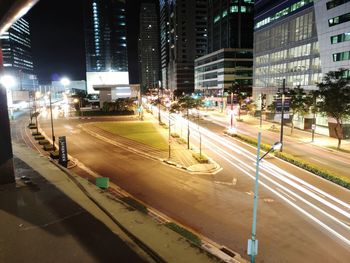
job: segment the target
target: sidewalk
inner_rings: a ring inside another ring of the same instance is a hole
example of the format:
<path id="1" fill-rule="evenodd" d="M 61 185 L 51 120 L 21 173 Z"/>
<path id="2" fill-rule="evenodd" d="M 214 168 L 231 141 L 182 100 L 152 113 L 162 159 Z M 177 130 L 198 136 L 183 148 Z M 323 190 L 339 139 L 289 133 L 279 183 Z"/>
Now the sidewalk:
<path id="1" fill-rule="evenodd" d="M 194 246 L 175 232 L 160 224 L 150 217 L 143 214 L 126 206 L 109 193 L 102 191 L 86 180 L 73 174 L 70 176 L 53 164 L 48 159 L 21 144 L 14 144 L 16 180 L 16 185 L 0 186 L 0 203 L 1 207 L 0 214 L 2 220 L 1 229 L 1 237 L 0 262 L 134 262 L 154 262 L 154 257 L 152 258 L 140 248 L 138 243 L 121 229 L 125 229 L 150 249 L 159 258 L 158 262 L 219 262 L 219 259 Z M 223 256 L 227 262 L 236 262 L 232 258 Z M 100 205 L 107 213 L 102 211 L 96 204 Z M 121 228 L 115 223 L 119 221 Z"/>

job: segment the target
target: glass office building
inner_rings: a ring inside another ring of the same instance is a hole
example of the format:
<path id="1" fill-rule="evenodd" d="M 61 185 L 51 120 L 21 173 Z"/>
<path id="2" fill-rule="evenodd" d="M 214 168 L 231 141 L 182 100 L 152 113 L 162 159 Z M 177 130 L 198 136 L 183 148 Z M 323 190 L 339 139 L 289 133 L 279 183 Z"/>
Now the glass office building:
<path id="1" fill-rule="evenodd" d="M 16 90 L 34 90 L 38 85 L 38 81 L 34 71 L 31 49 L 30 31 L 29 24 L 25 18 L 19 18 L 9 29 L 9 30 L 0 36 L 1 46 L 2 51 L 3 55 L 3 64 L 5 73 L 13 76 L 16 80 L 15 86 L 11 89 Z"/>
<path id="2" fill-rule="evenodd" d="M 223 91 L 229 89 L 236 81 L 243 90 L 251 91 L 252 85 L 253 63 L 253 17 L 254 1 L 250 0 L 210 0 L 208 8 L 208 54 L 195 60 L 195 90 L 204 90 L 206 95 L 211 96 L 219 96 Z"/>
<path id="3" fill-rule="evenodd" d="M 299 85 L 305 89 L 314 89 L 317 82 L 321 81 L 321 66 L 319 42 L 318 41 L 315 14 L 312 0 L 303 0 L 301 1 L 270 1 L 260 1 L 256 3 L 255 9 L 254 50 L 254 72 L 253 95 L 256 99 L 262 93 L 267 94 L 268 103 L 271 102 L 273 96 L 281 85 L 285 77 L 287 87 L 295 87 Z"/>

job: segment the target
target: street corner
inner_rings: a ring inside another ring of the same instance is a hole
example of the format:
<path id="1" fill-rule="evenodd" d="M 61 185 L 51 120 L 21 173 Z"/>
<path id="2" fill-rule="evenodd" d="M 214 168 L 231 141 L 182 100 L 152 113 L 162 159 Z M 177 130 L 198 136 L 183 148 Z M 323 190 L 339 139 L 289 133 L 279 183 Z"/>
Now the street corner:
<path id="1" fill-rule="evenodd" d="M 210 162 L 206 164 L 195 164 L 188 167 L 187 166 L 187 171 L 191 172 L 192 173 L 212 174 L 214 174 L 222 170 L 222 167 L 214 161 L 210 160 Z"/>

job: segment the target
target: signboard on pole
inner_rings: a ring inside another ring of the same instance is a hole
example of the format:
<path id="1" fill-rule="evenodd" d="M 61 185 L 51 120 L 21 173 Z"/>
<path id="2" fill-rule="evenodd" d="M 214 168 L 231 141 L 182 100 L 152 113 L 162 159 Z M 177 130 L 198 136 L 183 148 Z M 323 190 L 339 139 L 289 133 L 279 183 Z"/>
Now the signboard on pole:
<path id="1" fill-rule="evenodd" d="M 279 97 L 276 101 L 276 110 L 277 112 L 281 112 L 282 110 L 282 99 L 280 98 Z M 284 112 L 289 112 L 290 103 L 290 99 L 289 98 L 285 98 L 284 101 Z"/>
<path id="2" fill-rule="evenodd" d="M 60 136 L 59 139 L 59 164 L 65 167 L 67 167 L 68 161 L 67 148 L 66 141 L 66 137 L 64 136 Z"/>

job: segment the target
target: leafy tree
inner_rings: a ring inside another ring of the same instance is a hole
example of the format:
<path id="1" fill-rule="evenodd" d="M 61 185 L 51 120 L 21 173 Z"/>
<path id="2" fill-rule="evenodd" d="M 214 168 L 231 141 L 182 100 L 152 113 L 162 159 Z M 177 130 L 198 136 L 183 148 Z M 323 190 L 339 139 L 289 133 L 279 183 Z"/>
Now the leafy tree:
<path id="1" fill-rule="evenodd" d="M 292 135 L 294 128 L 294 118 L 295 114 L 299 114 L 299 115 L 303 116 L 309 112 L 311 104 L 312 97 L 305 92 L 304 89 L 299 86 L 295 88 L 290 90 L 289 92 L 290 102 L 289 107 L 290 109 L 292 122 L 291 133 Z"/>
<path id="2" fill-rule="evenodd" d="M 239 105 L 239 109 L 238 116 L 240 120 L 241 111 L 240 111 L 242 106 L 245 102 L 245 101 L 249 96 L 248 92 L 244 89 L 247 89 L 241 85 L 236 81 L 235 82 L 234 81 L 229 89 L 230 93 L 233 94 L 233 102 L 235 102 Z M 232 96 L 231 97 L 232 99 Z"/>
<path id="3" fill-rule="evenodd" d="M 186 113 L 188 121 L 187 143 L 188 148 L 189 150 L 189 138 L 190 134 L 189 125 L 189 110 L 192 109 L 200 107 L 203 103 L 201 98 L 198 98 L 196 99 L 192 97 L 187 95 L 187 96 L 180 97 L 178 101 L 172 104 L 170 110 L 172 112 L 182 111 L 186 111 Z"/>
<path id="4" fill-rule="evenodd" d="M 322 82 L 317 84 L 319 91 L 320 100 L 317 102 L 317 106 L 320 112 L 322 112 L 335 119 L 336 121 L 336 125 L 334 129 L 335 134 L 338 140 L 338 144 L 337 148 L 340 149 L 341 143 L 342 137 L 343 139 L 342 128 L 343 121 L 350 116 L 350 77 L 346 76 L 347 70 L 342 68 L 336 71 L 331 71 L 325 74 L 323 78 Z"/>

